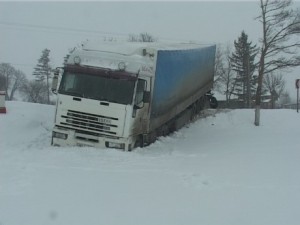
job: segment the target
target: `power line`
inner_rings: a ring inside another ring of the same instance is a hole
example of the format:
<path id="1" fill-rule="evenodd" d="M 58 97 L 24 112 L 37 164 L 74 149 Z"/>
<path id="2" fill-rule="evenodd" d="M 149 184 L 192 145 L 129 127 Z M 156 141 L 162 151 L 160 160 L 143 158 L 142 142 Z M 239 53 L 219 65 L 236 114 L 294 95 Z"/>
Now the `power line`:
<path id="1" fill-rule="evenodd" d="M 16 66 L 33 67 L 37 65 L 32 64 L 28 64 L 18 63 L 4 62 L 0 61 L 1 65 L 2 63 L 7 64 L 8 64 Z"/>
<path id="2" fill-rule="evenodd" d="M 4 21 L 0 21 L 0 25 L 12 27 L 17 29 L 20 28 L 38 29 L 41 30 L 54 30 L 66 32 L 85 33 L 90 33 L 102 35 L 121 35 L 119 36 L 129 35 L 124 33 L 111 32 L 96 30 L 83 29 L 66 27 L 49 26 L 32 24 L 18 23 Z"/>
<path id="3" fill-rule="evenodd" d="M 75 33 L 79 34 L 80 33 L 82 35 L 88 33 L 103 37 L 112 36 L 114 37 L 117 36 L 124 38 L 128 37 L 129 33 L 110 32 L 101 30 L 93 30 L 77 28 L 64 27 L 52 26 L 39 25 L 35 24 L 30 24 L 15 22 L 0 21 L 0 25 L 9 27 L 15 29 L 34 29 L 39 32 L 46 32 L 51 33 L 55 32 L 57 34 L 58 32 L 66 34 Z M 182 41 L 186 42 L 186 40 L 163 37 L 160 37 L 161 40 L 172 41 Z"/>

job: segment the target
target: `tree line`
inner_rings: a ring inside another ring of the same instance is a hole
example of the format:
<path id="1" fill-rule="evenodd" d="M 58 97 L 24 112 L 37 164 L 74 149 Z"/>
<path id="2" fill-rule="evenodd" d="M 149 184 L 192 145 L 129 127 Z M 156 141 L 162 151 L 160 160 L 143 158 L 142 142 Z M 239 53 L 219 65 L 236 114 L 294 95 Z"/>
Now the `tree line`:
<path id="1" fill-rule="evenodd" d="M 49 56 L 50 50 L 44 48 L 33 73 L 34 79 L 31 80 L 27 78 L 24 72 L 15 68 L 8 63 L 0 63 L 0 90 L 4 90 L 6 93 L 5 100 L 15 100 L 17 91 L 22 96 L 22 100 L 35 103 L 49 104 L 53 104 L 54 102 L 50 100 L 51 93 L 50 90 L 50 81 L 52 70 L 53 70 L 50 65 L 50 58 Z"/>
<path id="2" fill-rule="evenodd" d="M 270 94 L 272 107 L 274 107 L 276 100 L 282 95 L 285 99 L 289 99 L 288 93 L 284 91 L 285 82 L 282 73 L 283 69 L 289 69 L 300 65 L 300 55 L 298 54 L 300 46 L 299 33 L 300 35 L 300 11 L 292 7 L 292 0 L 260 0 L 259 3 L 260 12 L 256 19 L 261 25 L 261 38 L 258 44 L 254 44 L 248 40 L 248 36 L 245 31 L 242 31 L 240 36 L 234 42 L 234 51 L 230 47 L 222 48 L 217 48 L 215 64 L 215 88 L 223 93 L 226 97 L 226 102 L 229 103 L 233 96 L 242 102 L 245 108 L 255 107 L 255 119 L 254 123 L 257 127 L 260 123 L 260 110 L 262 102 L 266 93 Z M 31 81 L 27 80 L 23 72 L 14 68 L 10 64 L 4 63 L 0 63 L 0 89 L 6 90 L 6 100 L 13 100 L 18 89 L 23 94 L 26 101 L 50 104 L 50 79 L 52 70 L 49 57 L 50 50 L 44 49 L 40 58 L 34 70 L 35 79 Z M 142 33 L 138 35 L 129 35 L 128 41 L 135 42 L 153 42 L 158 40 L 148 33 Z M 107 41 L 113 41 L 112 38 Z M 64 58 L 67 60 L 68 55 Z"/>
<path id="3" fill-rule="evenodd" d="M 261 25 L 261 38 L 258 47 L 248 40 L 248 36 L 243 30 L 239 38 L 234 41 L 234 50 L 232 51 L 229 46 L 225 49 L 218 48 L 216 55 L 215 73 L 216 77 L 216 89 L 222 92 L 226 95 L 226 102 L 228 103 L 232 96 L 236 96 L 238 100 L 241 100 L 246 108 L 255 107 L 255 116 L 254 125 L 260 126 L 260 110 L 262 102 L 266 93 L 270 94 L 272 107 L 274 107 L 276 101 L 282 94 L 286 99 L 290 98 L 284 90 L 285 82 L 281 72 L 287 69 L 295 67 L 300 65 L 300 55 L 298 54 L 300 46 L 299 33 L 300 35 L 300 10 L 293 8 L 293 0 L 260 0 L 259 4 L 260 12 L 256 19 Z"/>
<path id="4" fill-rule="evenodd" d="M 258 54 L 258 47 L 248 40 L 248 36 L 243 30 L 240 36 L 234 42 L 234 46 L 227 45 L 226 47 L 218 45 L 216 53 L 215 68 L 215 90 L 225 96 L 226 107 L 229 107 L 232 102 L 238 101 L 240 107 L 247 108 L 253 108 L 254 106 L 257 86 L 258 82 L 257 67 L 256 59 Z M 267 98 L 270 102 L 270 107 L 275 109 L 275 104 L 277 100 L 282 99 L 281 104 L 287 104 L 290 100 L 289 94 L 285 89 L 285 81 L 281 72 L 271 72 L 270 73 L 266 73 L 263 79 L 262 92 L 262 96 Z"/>

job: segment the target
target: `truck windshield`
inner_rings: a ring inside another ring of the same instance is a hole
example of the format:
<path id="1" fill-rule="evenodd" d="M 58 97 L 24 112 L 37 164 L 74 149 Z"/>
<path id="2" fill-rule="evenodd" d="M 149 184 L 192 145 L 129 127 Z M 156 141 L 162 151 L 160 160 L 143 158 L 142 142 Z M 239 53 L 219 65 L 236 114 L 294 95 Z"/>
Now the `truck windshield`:
<path id="1" fill-rule="evenodd" d="M 63 76 L 60 84 L 59 93 L 68 95 L 86 98 L 117 103 L 122 104 L 132 104 L 135 82 L 135 80 L 124 79 L 116 78 L 112 78 L 103 76 L 69 72 L 64 72 Z"/>

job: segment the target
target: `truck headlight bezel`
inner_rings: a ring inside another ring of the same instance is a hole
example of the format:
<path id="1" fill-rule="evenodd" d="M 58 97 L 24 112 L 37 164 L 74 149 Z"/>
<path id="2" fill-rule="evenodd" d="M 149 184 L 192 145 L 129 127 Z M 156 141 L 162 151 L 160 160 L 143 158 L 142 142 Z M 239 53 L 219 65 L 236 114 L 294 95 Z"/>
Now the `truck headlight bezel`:
<path id="1" fill-rule="evenodd" d="M 52 137 L 65 140 L 68 138 L 68 134 L 63 133 L 59 132 L 57 132 L 53 131 L 52 133 Z"/>
<path id="2" fill-rule="evenodd" d="M 105 144 L 106 147 L 109 148 L 121 149 L 125 149 L 125 143 L 121 143 L 111 142 L 106 141 Z"/>

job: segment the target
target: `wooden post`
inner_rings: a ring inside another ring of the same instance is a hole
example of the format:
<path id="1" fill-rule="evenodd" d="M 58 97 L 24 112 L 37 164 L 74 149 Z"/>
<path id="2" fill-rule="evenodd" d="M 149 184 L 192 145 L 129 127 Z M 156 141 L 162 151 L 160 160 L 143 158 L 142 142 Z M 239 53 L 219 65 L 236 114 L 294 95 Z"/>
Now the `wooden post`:
<path id="1" fill-rule="evenodd" d="M 299 91 L 300 83 L 300 79 L 296 79 L 295 85 L 297 90 L 297 113 L 299 113 Z"/>
<path id="2" fill-rule="evenodd" d="M 5 100 L 6 92 L 4 91 L 0 91 L 0 113 L 6 113 Z"/>
<path id="3" fill-rule="evenodd" d="M 299 88 L 297 88 L 297 113 L 299 113 Z"/>

